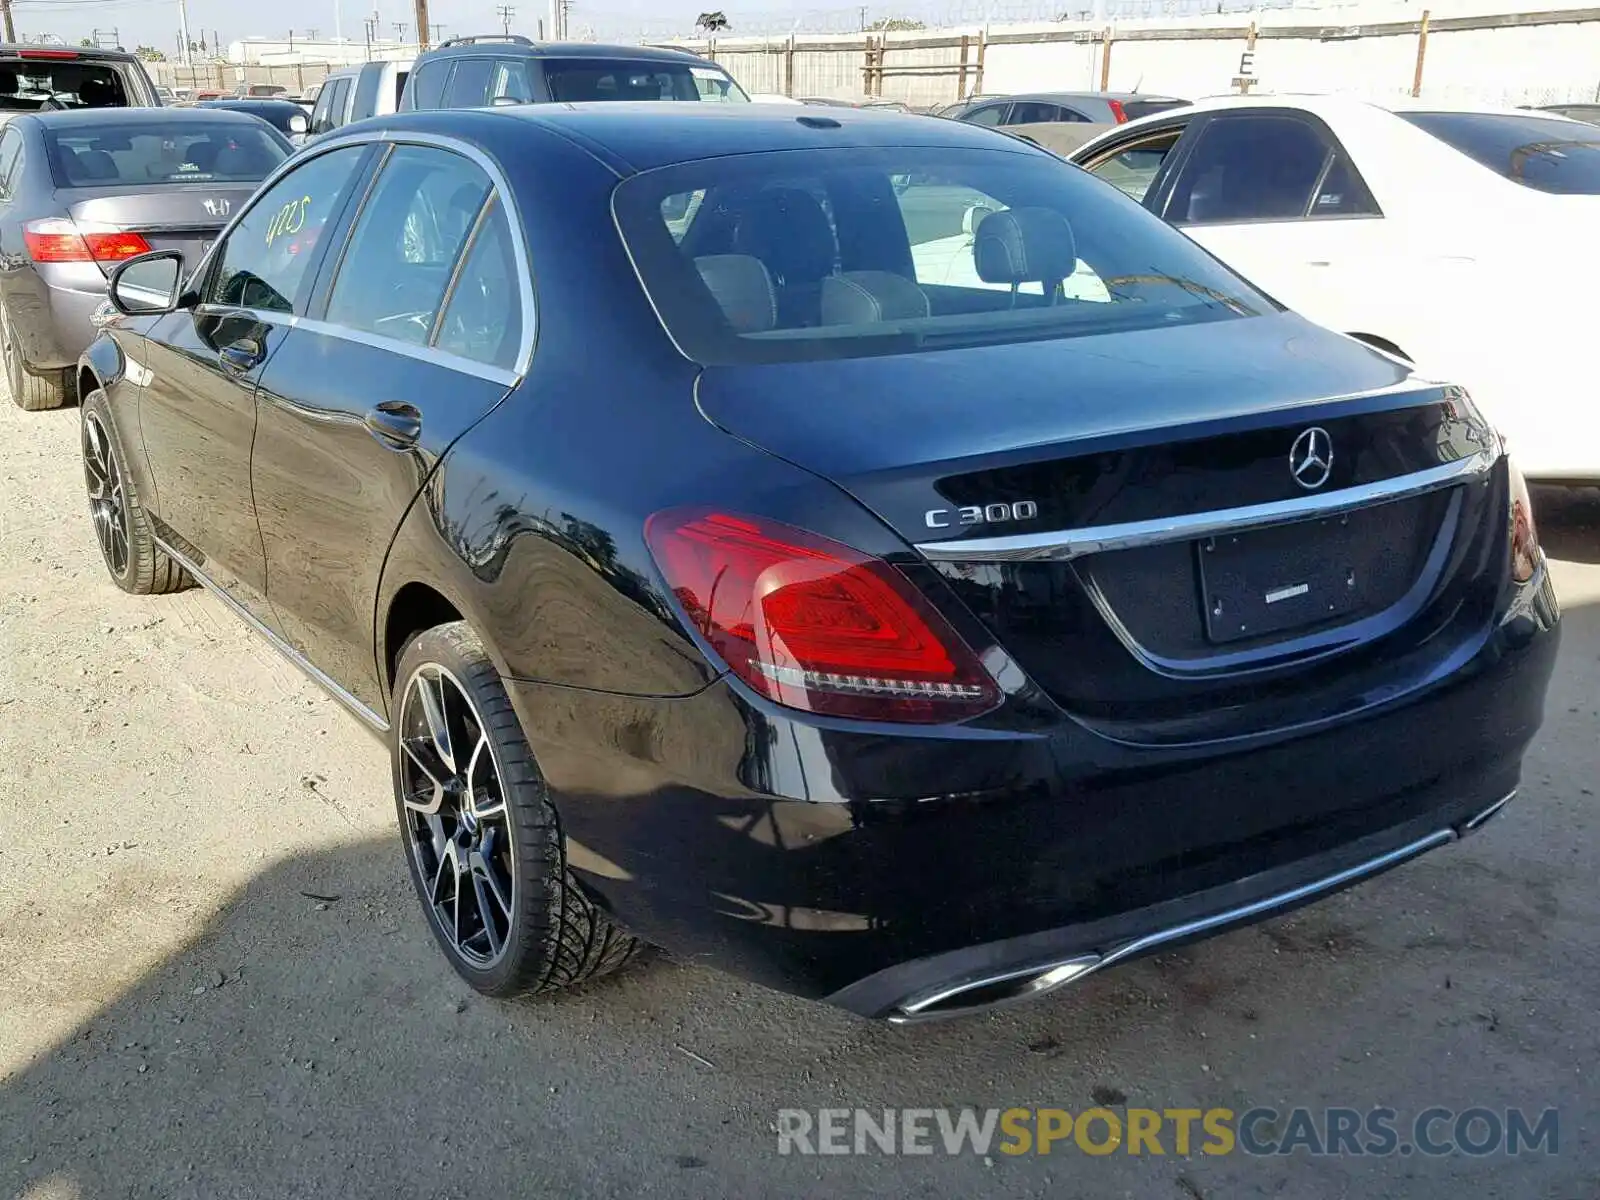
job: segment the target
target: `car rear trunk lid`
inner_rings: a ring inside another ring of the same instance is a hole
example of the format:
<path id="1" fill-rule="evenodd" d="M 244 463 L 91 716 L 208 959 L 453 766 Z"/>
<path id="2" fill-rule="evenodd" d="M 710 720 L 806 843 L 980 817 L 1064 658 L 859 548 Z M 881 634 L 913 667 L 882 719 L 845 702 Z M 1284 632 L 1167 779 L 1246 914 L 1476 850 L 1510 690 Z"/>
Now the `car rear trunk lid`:
<path id="1" fill-rule="evenodd" d="M 188 268 L 196 265 L 234 213 L 241 210 L 256 188 L 251 184 L 179 184 L 156 189 L 137 186 L 70 189 L 59 193 L 72 220 L 80 225 L 110 227 L 141 234 L 153 249 L 172 249 L 182 251 Z"/>
<path id="2" fill-rule="evenodd" d="M 1482 551 L 1497 529 L 1487 489 L 1498 441 L 1460 391 L 1411 377 L 1396 361 L 1286 314 L 1196 327 L 927 354 L 774 366 L 707 369 L 698 388 L 701 410 L 718 426 L 839 483 L 933 562 L 969 610 L 1037 683 L 1071 711 L 1122 735 L 1159 741 L 1237 735 L 1348 703 L 1349 687 L 1383 682 L 1368 651 L 1381 646 L 1392 659 L 1415 647 L 1498 581 Z"/>

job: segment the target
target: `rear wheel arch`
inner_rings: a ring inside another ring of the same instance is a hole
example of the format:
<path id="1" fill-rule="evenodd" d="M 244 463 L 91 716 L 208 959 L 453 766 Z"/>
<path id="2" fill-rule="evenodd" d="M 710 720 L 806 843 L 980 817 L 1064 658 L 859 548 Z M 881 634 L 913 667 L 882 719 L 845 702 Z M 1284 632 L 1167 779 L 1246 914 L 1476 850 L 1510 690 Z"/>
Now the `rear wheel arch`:
<path id="1" fill-rule="evenodd" d="M 465 619 L 459 606 L 431 585 L 416 580 L 403 584 L 390 599 L 381 628 L 382 640 L 379 651 L 384 683 L 391 692 L 396 682 L 396 669 L 406 646 L 414 637 L 433 628 Z"/>

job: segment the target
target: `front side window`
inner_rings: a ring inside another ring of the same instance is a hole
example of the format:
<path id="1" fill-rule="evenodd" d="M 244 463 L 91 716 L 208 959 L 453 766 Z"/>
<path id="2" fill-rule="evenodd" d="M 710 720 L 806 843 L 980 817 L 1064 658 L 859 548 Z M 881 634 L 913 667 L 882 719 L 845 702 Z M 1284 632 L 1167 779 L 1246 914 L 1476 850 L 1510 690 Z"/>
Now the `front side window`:
<path id="1" fill-rule="evenodd" d="M 521 346 L 522 314 L 521 288 L 510 226 L 502 207 L 496 202 L 482 221 L 461 270 L 439 328 L 436 348 L 506 370 L 515 370 Z"/>
<path id="2" fill-rule="evenodd" d="M 353 145 L 314 157 L 284 176 L 260 196 L 231 232 L 215 259 L 217 265 L 204 295 L 207 303 L 281 313 L 303 312 L 310 281 L 310 266 L 316 260 L 320 238 L 328 223 L 342 210 L 367 148 Z"/>
<path id="3" fill-rule="evenodd" d="M 402 146 L 390 156 L 356 223 L 328 303 L 326 321 L 420 346 L 427 345 L 454 267 L 492 186 L 482 169 L 460 155 L 428 147 Z"/>
<path id="4" fill-rule="evenodd" d="M 278 135 L 256 122 L 118 123 L 99 126 L 48 127 L 44 139 L 57 187 L 77 188 L 180 183 L 260 182 L 287 157 L 291 149 Z"/>
<path id="5" fill-rule="evenodd" d="M 1309 122 L 1289 115 L 1251 115 L 1220 117 L 1208 122 L 1174 183 L 1165 215 L 1177 225 L 1298 220 L 1321 215 L 1362 215 L 1366 208 L 1365 192 L 1348 161 L 1340 168 L 1343 177 L 1335 180 L 1335 201 L 1320 208 L 1315 202 L 1342 155 L 1325 135 Z"/>
<path id="6" fill-rule="evenodd" d="M 716 67 L 656 60 L 632 61 L 586 57 L 571 59 L 546 59 L 541 63 L 553 100 L 560 102 L 609 101 L 654 101 L 745 102 L 749 98 L 724 71 Z"/>
<path id="7" fill-rule="evenodd" d="M 529 76 L 528 65 L 526 60 L 502 59 L 495 62 L 495 67 L 490 83 L 489 97 L 491 104 L 495 101 L 509 101 L 521 104 L 534 102 L 535 96 Z"/>
<path id="8" fill-rule="evenodd" d="M 310 133 L 314 134 L 326 132 L 335 128 L 342 124 L 345 101 L 349 94 L 350 78 L 346 76 L 328 82 L 319 96 L 314 110 Z"/>
<path id="9" fill-rule="evenodd" d="M 754 154 L 692 162 L 636 175 L 618 185 L 614 204 L 621 230 L 657 312 L 676 343 L 692 360 L 707 364 L 851 357 L 1067 337 L 1233 319 L 1274 311 L 1273 305 L 1181 235 L 1115 190 L 1052 158 L 1001 151 L 888 147 Z"/>
<path id="10" fill-rule="evenodd" d="M 1452 113 L 1401 112 L 1399 116 L 1502 177 L 1534 190 L 1560 194 L 1600 195 L 1600 127 L 1526 114 Z"/>

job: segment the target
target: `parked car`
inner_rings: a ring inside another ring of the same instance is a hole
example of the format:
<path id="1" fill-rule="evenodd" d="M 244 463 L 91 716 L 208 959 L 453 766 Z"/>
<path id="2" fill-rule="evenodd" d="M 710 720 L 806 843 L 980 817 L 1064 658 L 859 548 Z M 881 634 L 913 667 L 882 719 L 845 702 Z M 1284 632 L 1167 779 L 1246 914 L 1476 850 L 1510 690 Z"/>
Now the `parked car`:
<path id="1" fill-rule="evenodd" d="M 285 85 L 271 84 L 252 84 L 240 82 L 233 90 L 231 95 L 235 98 L 283 98 L 287 99 L 290 95 L 290 91 Z"/>
<path id="2" fill-rule="evenodd" d="M 974 124 L 997 127 L 1066 122 L 1116 125 L 1157 113 L 1186 106 L 1188 101 L 1171 97 L 1133 92 L 1108 92 L 1044 92 L 975 99 L 940 111 L 938 115 Z"/>
<path id="3" fill-rule="evenodd" d="M 296 101 L 309 112 L 313 110 L 323 88 L 323 83 L 319 81 L 305 89 L 304 93 Z"/>
<path id="4" fill-rule="evenodd" d="M 1134 123 L 1081 147 L 1072 158 L 1130 193 L 1280 300 L 1322 325 L 1353 335 L 1464 384 L 1507 437 L 1529 477 L 1568 482 L 1600 481 L 1600 408 L 1591 403 L 1586 343 L 1592 326 L 1586 288 L 1598 265 L 1592 227 L 1600 205 L 1600 128 L 1548 114 L 1399 100 L 1380 105 L 1341 97 L 1255 96 L 1216 99 Z"/>
<path id="5" fill-rule="evenodd" d="M 313 106 L 309 133 L 313 137 L 333 131 L 347 124 L 375 116 L 387 115 L 396 111 L 413 65 L 413 59 L 402 59 L 371 62 L 330 72 L 323 81 Z"/>
<path id="6" fill-rule="evenodd" d="M 265 121 L 297 146 L 305 142 L 310 126 L 310 116 L 299 104 L 288 100 L 268 98 L 251 98 L 247 99 L 223 99 L 204 102 L 204 107 L 208 109 L 219 109 L 246 113 Z"/>
<path id="7" fill-rule="evenodd" d="M 160 106 L 160 99 L 139 58 L 123 51 L 10 44 L 0 44 L 0 111 L 43 111 L 89 108 Z"/>
<path id="8" fill-rule="evenodd" d="M 213 110 L 171 108 L 156 112 L 145 109 L 102 109 L 15 115 L 0 134 L 0 353 L 13 401 L 29 411 L 58 407 L 74 393 L 76 361 L 96 335 L 95 315 L 106 300 L 106 274 L 114 264 L 157 248 L 180 248 L 196 259 L 255 188 L 291 151 L 286 139 L 252 117 Z"/>
<path id="9" fill-rule="evenodd" d="M 461 977 L 493 996 L 557 989 L 619 966 L 643 939 L 865 1015 L 907 1021 L 970 1012 L 1047 992 L 1119 961 L 1315 899 L 1475 831 L 1512 796 L 1556 656 L 1558 611 L 1521 477 L 1466 394 L 1281 308 L 1154 216 L 1060 158 L 957 122 L 918 121 L 841 110 L 827 117 L 764 106 L 578 104 L 403 115 L 314 142 L 270 178 L 209 254 L 156 252 L 116 269 L 113 320 L 83 359 L 83 454 L 94 525 L 112 580 L 134 594 L 204 583 L 388 742 L 404 853 L 431 932 Z M 965 221 L 977 195 L 989 200 L 972 252 L 980 287 L 919 280 L 914 247 Z M 1097 301 L 1062 294 L 1080 272 L 1102 281 Z"/>
<path id="10" fill-rule="evenodd" d="M 158 99 L 162 106 L 173 104 L 177 102 L 178 97 L 171 88 L 156 85 L 155 90 Z"/>
<path id="11" fill-rule="evenodd" d="M 402 111 L 561 102 L 606 101 L 683 101 L 748 102 L 748 96 L 724 69 L 689 52 L 663 48 L 582 43 L 537 43 L 518 35 L 451 38 L 419 58 L 400 105 Z"/>
<path id="12" fill-rule="evenodd" d="M 1532 111 L 1540 111 L 1570 118 L 1593 124 L 1600 125 L 1600 103 L 1571 103 L 1546 106 Z"/>

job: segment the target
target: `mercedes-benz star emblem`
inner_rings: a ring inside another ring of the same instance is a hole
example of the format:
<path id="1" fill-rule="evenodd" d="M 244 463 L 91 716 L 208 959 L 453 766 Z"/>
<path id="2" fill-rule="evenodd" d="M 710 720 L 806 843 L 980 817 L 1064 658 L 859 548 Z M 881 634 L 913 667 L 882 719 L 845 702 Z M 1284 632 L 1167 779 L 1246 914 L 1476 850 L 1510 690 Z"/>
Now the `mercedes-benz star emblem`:
<path id="1" fill-rule="evenodd" d="M 1298 484 L 1304 489 L 1315 490 L 1323 486 L 1330 476 L 1333 462 L 1333 449 L 1330 435 L 1322 427 L 1310 427 L 1298 435 L 1291 448 L 1289 459 L 1291 473 Z"/>

